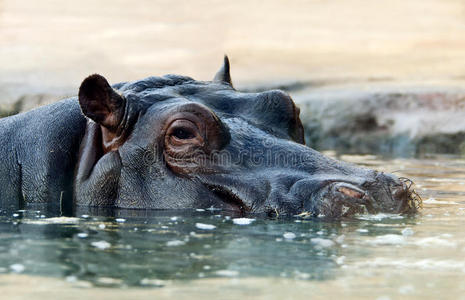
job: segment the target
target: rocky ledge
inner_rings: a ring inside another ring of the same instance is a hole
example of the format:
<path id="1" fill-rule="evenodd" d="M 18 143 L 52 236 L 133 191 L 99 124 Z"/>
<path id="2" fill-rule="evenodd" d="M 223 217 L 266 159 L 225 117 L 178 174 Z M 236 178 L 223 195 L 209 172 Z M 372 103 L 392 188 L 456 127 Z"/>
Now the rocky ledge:
<path id="1" fill-rule="evenodd" d="M 313 147 L 320 150 L 331 149 L 346 153 L 374 153 L 397 156 L 419 156 L 430 153 L 437 153 L 460 154 L 465 153 L 465 87 L 451 86 L 442 86 L 375 84 L 371 83 L 366 85 L 361 84 L 302 89 L 292 94 L 295 101 L 301 108 L 301 116 L 306 132 L 307 143 Z"/>

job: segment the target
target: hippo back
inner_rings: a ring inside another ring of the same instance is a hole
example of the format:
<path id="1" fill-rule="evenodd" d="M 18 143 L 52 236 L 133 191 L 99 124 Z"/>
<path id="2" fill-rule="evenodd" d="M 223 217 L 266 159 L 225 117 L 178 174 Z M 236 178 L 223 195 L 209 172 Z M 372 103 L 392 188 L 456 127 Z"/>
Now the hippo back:
<path id="1" fill-rule="evenodd" d="M 0 202 L 2 208 L 24 209 L 27 204 L 44 203 L 56 206 L 60 209 L 70 209 L 72 202 L 72 182 L 79 145 L 85 130 L 86 119 L 82 114 L 76 98 L 70 98 L 20 114 L 0 119 L 0 186 Z"/>

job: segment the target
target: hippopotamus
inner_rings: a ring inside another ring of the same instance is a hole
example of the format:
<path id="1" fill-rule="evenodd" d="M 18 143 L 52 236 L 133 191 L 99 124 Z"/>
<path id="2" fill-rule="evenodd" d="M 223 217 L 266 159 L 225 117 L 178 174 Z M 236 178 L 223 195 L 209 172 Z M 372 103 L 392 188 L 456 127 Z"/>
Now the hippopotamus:
<path id="1" fill-rule="evenodd" d="M 77 96 L 0 120 L 0 199 L 2 208 L 26 209 L 37 204 L 60 208 L 62 212 L 69 212 L 78 207 L 96 207 L 134 209 L 171 209 L 216 208 L 245 215 L 250 214 L 343 217 L 363 213 L 414 213 L 417 209 L 415 194 L 409 180 L 332 159 L 305 145 L 304 131 L 299 115 L 299 109 L 288 94 L 280 90 L 271 90 L 263 92 L 239 92 L 232 84 L 229 61 L 226 56 L 222 66 L 211 81 L 198 81 L 186 76 L 168 75 L 110 85 L 103 76 L 95 74 L 83 79 Z"/>

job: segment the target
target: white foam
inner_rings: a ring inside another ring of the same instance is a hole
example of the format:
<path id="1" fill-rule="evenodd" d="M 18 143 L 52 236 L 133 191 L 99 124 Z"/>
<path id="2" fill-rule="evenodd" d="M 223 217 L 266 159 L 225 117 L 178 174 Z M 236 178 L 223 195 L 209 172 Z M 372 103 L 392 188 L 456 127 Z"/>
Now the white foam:
<path id="1" fill-rule="evenodd" d="M 187 244 L 183 241 L 179 240 L 170 240 L 172 241 L 168 241 L 166 244 L 166 246 L 172 247 L 175 246 L 179 246 Z"/>
<path id="2" fill-rule="evenodd" d="M 227 277 L 237 277 L 239 274 L 239 272 L 234 270 L 219 270 L 215 272 L 217 275 Z"/>
<path id="3" fill-rule="evenodd" d="M 410 270 L 413 269 L 429 270 L 442 271 L 456 271 L 465 272 L 465 261 L 449 260 L 422 259 L 418 260 L 410 259 L 397 259 L 395 260 L 391 257 L 379 257 L 374 259 L 361 261 L 350 265 L 352 267 L 363 269 L 370 268 L 378 268 L 382 267 L 387 268 L 393 268 Z"/>
<path id="4" fill-rule="evenodd" d="M 384 235 L 378 236 L 374 239 L 368 241 L 369 244 L 376 245 L 400 245 L 405 244 L 406 241 L 404 236 L 399 235 L 395 234 L 388 234 Z"/>
<path id="5" fill-rule="evenodd" d="M 81 232 L 77 234 L 77 237 L 82 238 L 87 238 L 88 236 L 88 234 L 83 232 Z"/>
<path id="6" fill-rule="evenodd" d="M 296 234 L 291 232 L 285 232 L 283 235 L 284 238 L 290 240 L 294 239 L 296 238 Z"/>
<path id="7" fill-rule="evenodd" d="M 38 225 L 57 224 L 75 224 L 79 223 L 80 218 L 72 217 L 53 217 L 51 218 L 42 218 L 39 220 L 23 220 L 23 223 Z"/>
<path id="8" fill-rule="evenodd" d="M 428 199 L 423 201 L 423 204 L 429 204 L 446 205 L 456 205 L 460 203 L 458 203 L 453 201 L 437 200 L 434 198 L 430 198 Z"/>
<path id="9" fill-rule="evenodd" d="M 162 280 L 156 279 L 143 278 L 140 282 L 141 285 L 150 286 L 156 286 L 161 287 L 165 286 L 167 282 Z"/>
<path id="10" fill-rule="evenodd" d="M 21 264 L 12 264 L 11 266 L 10 264 L 10 269 L 14 272 L 19 273 L 23 272 L 25 270 L 25 266 Z"/>
<path id="11" fill-rule="evenodd" d="M 249 218 L 234 218 L 233 221 L 234 224 L 239 225 L 248 225 L 255 221 L 255 219 Z"/>
<path id="12" fill-rule="evenodd" d="M 445 239 L 438 237 L 426 237 L 428 238 L 423 238 L 415 240 L 413 243 L 418 246 L 423 247 L 457 247 L 457 243 L 452 241 L 449 241 Z"/>
<path id="13" fill-rule="evenodd" d="M 339 266 L 340 265 L 344 264 L 345 258 L 347 257 L 343 256 L 339 256 L 341 257 L 337 257 L 336 262 Z"/>
<path id="14" fill-rule="evenodd" d="M 324 248 L 328 248 L 334 246 L 335 244 L 332 240 L 320 238 L 312 238 L 310 241 L 315 244 L 319 247 Z"/>
<path id="15" fill-rule="evenodd" d="M 216 228 L 216 226 L 214 225 L 201 223 L 197 223 L 195 224 L 196 228 L 204 230 L 212 230 Z"/>
<path id="16" fill-rule="evenodd" d="M 111 244 L 107 242 L 102 240 L 103 241 L 92 242 L 91 245 L 99 249 L 103 250 L 108 248 L 111 247 Z"/>
<path id="17" fill-rule="evenodd" d="M 378 213 L 380 214 L 375 214 L 369 215 L 371 214 L 361 215 L 357 215 L 356 218 L 363 220 L 375 221 L 379 221 L 385 219 L 403 219 L 404 217 L 398 214 L 392 214 Z"/>
<path id="18" fill-rule="evenodd" d="M 415 233 L 414 232 L 411 228 L 407 227 L 408 228 L 404 228 L 401 232 L 403 236 L 411 236 Z"/>

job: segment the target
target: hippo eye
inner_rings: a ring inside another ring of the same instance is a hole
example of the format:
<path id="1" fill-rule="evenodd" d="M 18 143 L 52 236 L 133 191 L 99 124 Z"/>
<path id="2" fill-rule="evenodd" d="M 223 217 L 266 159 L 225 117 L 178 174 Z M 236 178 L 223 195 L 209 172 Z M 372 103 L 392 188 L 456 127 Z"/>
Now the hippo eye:
<path id="1" fill-rule="evenodd" d="M 165 121 L 160 138 L 162 138 L 164 143 L 163 148 L 163 153 L 167 167 L 176 174 L 184 174 L 184 175 L 202 172 L 212 172 L 212 165 L 217 162 L 209 155 L 216 151 L 222 149 L 230 139 L 229 132 L 216 115 L 209 109 L 200 104 L 194 103 L 188 103 L 177 107 Z"/>
<path id="2" fill-rule="evenodd" d="M 179 119 L 171 123 L 168 130 L 166 139 L 167 145 L 175 146 L 192 145 L 201 145 L 203 142 L 203 138 L 197 125 L 189 120 L 185 119 Z"/>
<path id="3" fill-rule="evenodd" d="M 196 135 L 188 128 L 177 128 L 172 131 L 171 135 L 178 139 L 183 140 L 192 139 L 196 137 Z"/>

